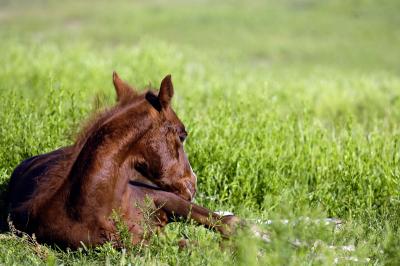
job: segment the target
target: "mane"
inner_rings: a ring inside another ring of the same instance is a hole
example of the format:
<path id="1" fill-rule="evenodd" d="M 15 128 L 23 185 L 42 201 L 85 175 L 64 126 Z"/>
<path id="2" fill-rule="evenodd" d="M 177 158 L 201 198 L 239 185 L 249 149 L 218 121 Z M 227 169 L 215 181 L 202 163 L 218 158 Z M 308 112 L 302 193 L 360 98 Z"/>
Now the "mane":
<path id="1" fill-rule="evenodd" d="M 34 217 L 37 214 L 39 209 L 47 202 L 52 199 L 55 195 L 59 193 L 65 183 L 67 182 L 74 164 L 75 164 L 77 159 L 89 137 L 100 129 L 104 123 L 110 119 L 116 114 L 127 109 L 126 107 L 133 104 L 139 100 L 144 98 L 151 91 L 143 92 L 145 93 L 131 95 L 127 98 L 121 99 L 113 106 L 96 112 L 85 122 L 83 127 L 77 135 L 76 139 L 73 145 L 62 148 L 62 155 L 52 161 L 45 173 L 39 177 L 40 181 L 37 188 L 31 198 L 31 199 L 21 206 L 23 208 L 27 208 Z"/>
<path id="2" fill-rule="evenodd" d="M 86 122 L 83 123 L 82 129 L 78 133 L 74 145 L 77 148 L 82 148 L 86 141 L 88 136 L 89 136 L 94 132 L 98 130 L 106 121 L 119 112 L 127 106 L 131 105 L 149 95 L 156 97 L 154 88 L 150 86 L 147 86 L 142 93 L 137 93 L 133 90 L 132 93 L 123 95 L 122 99 L 118 99 L 118 102 L 111 107 L 105 108 L 99 111 L 95 111 Z"/>

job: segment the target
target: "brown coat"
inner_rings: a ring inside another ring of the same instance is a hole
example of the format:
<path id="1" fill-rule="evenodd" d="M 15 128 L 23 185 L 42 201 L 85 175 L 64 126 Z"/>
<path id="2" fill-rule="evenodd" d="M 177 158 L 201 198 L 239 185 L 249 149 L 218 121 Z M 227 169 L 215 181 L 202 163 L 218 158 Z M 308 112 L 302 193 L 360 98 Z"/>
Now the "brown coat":
<path id="1" fill-rule="evenodd" d="M 176 115 L 170 105 L 174 92 L 170 76 L 164 77 L 157 96 L 151 90 L 139 95 L 114 72 L 113 80 L 117 95 L 117 105 L 99 114 L 87 125 L 73 145 L 27 159 L 16 168 L 11 177 L 9 188 L 9 196 L 10 218 L 16 228 L 30 234 L 34 233 L 40 241 L 75 248 L 81 245 L 95 246 L 108 241 L 118 242 L 118 235 L 112 216 L 113 210 L 118 211 L 131 232 L 133 244 L 139 243 L 143 238 L 144 207 L 156 210 L 152 217 L 152 226 L 163 227 L 172 215 L 193 219 L 199 223 L 214 228 L 227 236 L 238 221 L 235 216 L 221 217 L 206 209 L 191 203 L 196 191 L 196 179 L 183 148 L 183 143 L 187 135 L 184 125 Z M 146 197 L 150 198 L 150 206 L 145 206 Z M 139 185 L 147 182 L 152 185 Z"/>

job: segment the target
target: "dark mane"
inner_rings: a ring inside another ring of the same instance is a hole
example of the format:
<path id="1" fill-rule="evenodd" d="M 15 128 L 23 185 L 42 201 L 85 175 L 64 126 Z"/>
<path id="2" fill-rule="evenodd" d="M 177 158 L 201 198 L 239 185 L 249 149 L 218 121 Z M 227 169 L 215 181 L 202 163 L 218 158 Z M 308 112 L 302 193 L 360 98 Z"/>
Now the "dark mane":
<path id="1" fill-rule="evenodd" d="M 20 207 L 27 208 L 31 211 L 31 215 L 35 215 L 40 208 L 49 200 L 58 193 L 67 180 L 75 163 L 85 144 L 89 137 L 94 134 L 108 121 L 117 114 L 127 110 L 130 106 L 143 99 L 149 94 L 153 94 L 150 90 L 139 94 L 130 94 L 125 98 L 120 100 L 113 106 L 94 113 L 84 124 L 77 137 L 73 145 L 60 149 L 58 153 L 51 158 L 47 170 L 39 179 L 41 179 L 35 192 L 31 197 L 36 200 L 26 201 L 28 202 Z M 44 161 L 38 160 L 35 164 L 42 164 Z"/>

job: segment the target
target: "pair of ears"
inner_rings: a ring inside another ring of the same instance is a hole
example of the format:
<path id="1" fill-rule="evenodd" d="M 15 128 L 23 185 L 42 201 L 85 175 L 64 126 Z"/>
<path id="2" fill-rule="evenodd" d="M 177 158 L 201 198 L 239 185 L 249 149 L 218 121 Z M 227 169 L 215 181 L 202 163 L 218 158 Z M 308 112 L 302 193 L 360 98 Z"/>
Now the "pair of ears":
<path id="1" fill-rule="evenodd" d="M 173 83 L 172 85 L 171 75 L 167 75 L 161 82 L 158 96 L 151 94 L 146 94 L 146 98 L 154 105 L 156 105 L 157 109 L 168 108 L 171 102 L 174 92 Z M 118 74 L 114 70 L 113 75 L 113 82 L 116 92 L 117 98 L 117 102 L 124 104 L 134 98 L 137 94 L 133 88 L 125 82 L 119 78 Z"/>

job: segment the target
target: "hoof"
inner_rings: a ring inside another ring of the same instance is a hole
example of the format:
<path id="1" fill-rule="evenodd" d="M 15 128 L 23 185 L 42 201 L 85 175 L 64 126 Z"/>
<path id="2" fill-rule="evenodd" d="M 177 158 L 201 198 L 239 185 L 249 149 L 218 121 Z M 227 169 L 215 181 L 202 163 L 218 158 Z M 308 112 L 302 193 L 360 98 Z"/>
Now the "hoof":
<path id="1" fill-rule="evenodd" d="M 245 225 L 244 221 L 237 217 L 238 216 L 230 215 L 226 215 L 228 216 L 223 216 L 221 220 L 222 224 L 219 229 L 220 233 L 225 237 L 229 237 L 233 235 L 237 230 L 239 228 L 244 226 Z"/>

